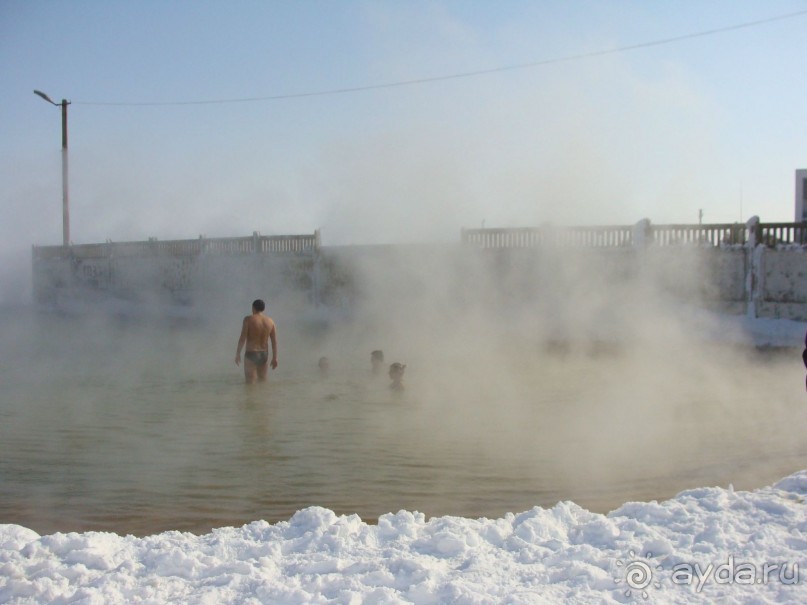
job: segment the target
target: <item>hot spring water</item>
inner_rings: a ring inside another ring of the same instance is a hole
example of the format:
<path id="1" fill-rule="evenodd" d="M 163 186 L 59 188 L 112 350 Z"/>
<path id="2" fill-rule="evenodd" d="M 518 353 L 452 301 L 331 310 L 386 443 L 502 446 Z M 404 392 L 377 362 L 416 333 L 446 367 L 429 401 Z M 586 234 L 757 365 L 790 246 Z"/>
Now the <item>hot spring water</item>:
<path id="1" fill-rule="evenodd" d="M 280 327 L 280 367 L 265 385 L 246 386 L 233 360 L 239 321 L 220 334 L 203 327 L 79 321 L 53 316 L 5 318 L 0 374 L 0 523 L 22 524 L 39 532 L 100 530 L 143 535 L 172 529 L 196 532 L 263 519 L 272 522 L 288 519 L 296 510 L 315 504 L 371 521 L 384 513 L 407 509 L 434 515 L 493 517 L 568 500 L 602 513 L 629 500 L 665 499 L 684 489 L 708 485 L 754 488 L 807 466 L 807 445 L 800 434 L 807 415 L 800 352 L 764 356 L 748 352 L 734 371 L 668 359 L 668 373 L 645 373 L 646 353 L 615 349 L 567 351 L 525 347 L 482 357 L 478 350 L 451 357 L 408 353 L 404 392 L 390 391 L 388 378 L 370 373 L 370 351 L 376 347 L 298 339 Z M 321 377 L 316 364 L 322 354 L 330 356 L 330 374 Z M 711 355 L 726 355 L 725 348 L 717 347 Z"/>

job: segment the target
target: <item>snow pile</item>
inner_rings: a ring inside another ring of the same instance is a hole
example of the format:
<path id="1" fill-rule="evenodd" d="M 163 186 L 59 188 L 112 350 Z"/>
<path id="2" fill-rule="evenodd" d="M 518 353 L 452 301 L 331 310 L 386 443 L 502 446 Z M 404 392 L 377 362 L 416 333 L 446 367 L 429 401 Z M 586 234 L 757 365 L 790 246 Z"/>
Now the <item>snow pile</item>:
<path id="1" fill-rule="evenodd" d="M 687 491 L 666 502 L 628 503 L 607 515 L 593 514 L 568 501 L 549 509 L 537 508 L 496 520 L 443 517 L 426 520 L 422 514 L 402 511 L 380 517 L 377 525 L 368 525 L 356 516 L 338 516 L 325 508 L 306 508 L 280 524 L 255 522 L 240 528 L 223 528 L 202 536 L 173 532 L 142 538 L 105 533 L 40 535 L 16 525 L 0 525 L 0 602 L 5 603 L 522 603 L 620 603 L 638 601 L 673 603 L 807 603 L 807 578 L 799 575 L 807 563 L 807 517 L 804 499 L 807 494 L 807 471 L 801 471 L 771 487 L 747 493 L 713 487 Z"/>

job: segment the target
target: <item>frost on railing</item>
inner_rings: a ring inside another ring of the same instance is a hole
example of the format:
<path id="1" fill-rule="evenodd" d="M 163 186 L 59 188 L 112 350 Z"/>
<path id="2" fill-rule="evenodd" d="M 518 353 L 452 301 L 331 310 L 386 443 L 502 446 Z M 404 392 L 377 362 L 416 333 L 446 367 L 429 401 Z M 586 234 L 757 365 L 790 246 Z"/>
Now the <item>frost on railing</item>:
<path id="1" fill-rule="evenodd" d="M 285 254 L 300 254 L 317 252 L 320 247 L 320 235 L 317 231 L 310 235 L 288 235 L 262 236 L 256 232 L 252 236 L 236 238 L 200 238 L 192 240 L 159 240 L 152 238 L 146 241 L 128 242 L 108 242 L 99 244 L 82 244 L 66 246 L 34 246 L 33 252 L 34 259 L 41 260 L 63 258 L 84 259 L 97 258 L 165 256 L 173 257 L 196 256 L 205 254 L 220 255 Z"/>

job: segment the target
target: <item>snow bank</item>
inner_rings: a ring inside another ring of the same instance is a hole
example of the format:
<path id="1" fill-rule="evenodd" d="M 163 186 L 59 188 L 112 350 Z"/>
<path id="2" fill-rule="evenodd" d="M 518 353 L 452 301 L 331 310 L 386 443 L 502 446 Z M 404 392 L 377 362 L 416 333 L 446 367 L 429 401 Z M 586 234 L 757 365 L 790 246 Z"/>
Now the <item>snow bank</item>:
<path id="1" fill-rule="evenodd" d="M 377 525 L 368 525 L 356 516 L 338 516 L 326 509 L 314 507 L 298 511 L 289 521 L 271 525 L 259 521 L 239 528 L 223 528 L 201 536 L 174 531 L 143 538 L 105 533 L 40 535 L 16 525 L 0 525 L 0 602 L 7 603 L 457 603 L 620 603 L 639 601 L 670 603 L 807 603 L 807 579 L 799 576 L 807 550 L 807 471 L 801 471 L 770 487 L 747 493 L 713 487 L 687 491 L 666 502 L 628 503 L 607 515 L 594 514 L 566 501 L 550 509 L 536 508 L 499 519 L 425 518 L 422 514 L 403 511 L 380 517 Z"/>

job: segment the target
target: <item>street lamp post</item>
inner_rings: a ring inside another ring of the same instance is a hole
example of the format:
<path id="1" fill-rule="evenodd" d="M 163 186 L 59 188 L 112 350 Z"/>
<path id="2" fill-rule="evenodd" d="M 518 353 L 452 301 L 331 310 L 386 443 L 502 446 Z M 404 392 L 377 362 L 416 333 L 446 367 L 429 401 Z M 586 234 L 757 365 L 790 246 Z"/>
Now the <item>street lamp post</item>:
<path id="1" fill-rule="evenodd" d="M 57 107 L 61 107 L 62 125 L 62 176 L 63 210 L 63 246 L 69 246 L 70 242 L 69 201 L 68 174 L 68 140 L 67 117 L 67 107 L 70 103 L 64 99 L 59 103 L 54 102 L 48 95 L 35 89 L 33 92 L 49 103 Z"/>

